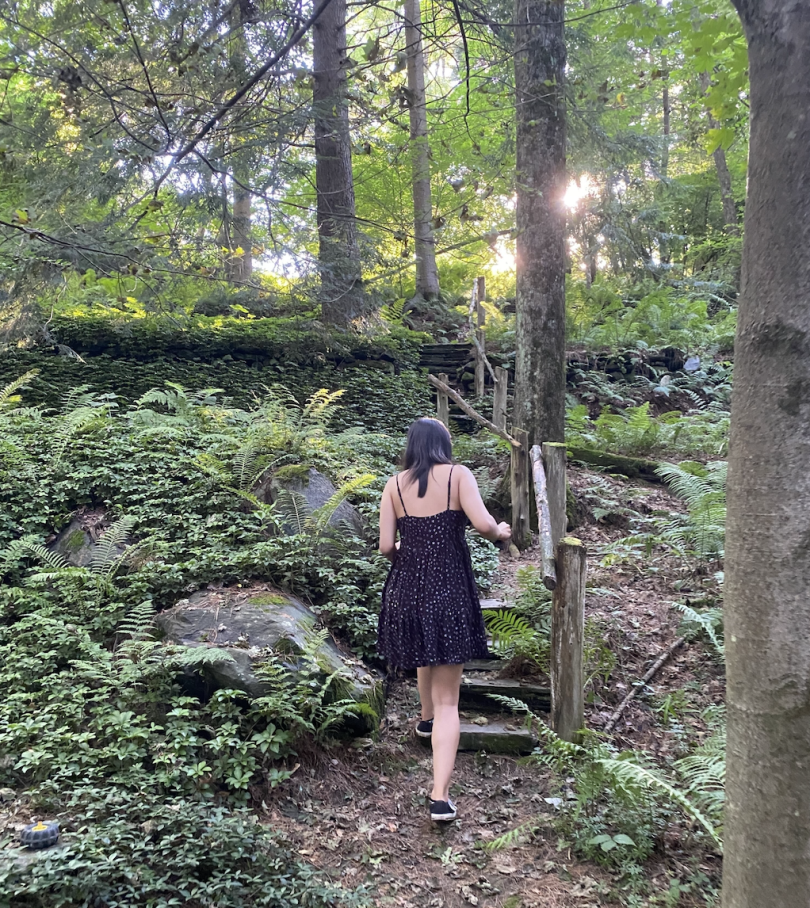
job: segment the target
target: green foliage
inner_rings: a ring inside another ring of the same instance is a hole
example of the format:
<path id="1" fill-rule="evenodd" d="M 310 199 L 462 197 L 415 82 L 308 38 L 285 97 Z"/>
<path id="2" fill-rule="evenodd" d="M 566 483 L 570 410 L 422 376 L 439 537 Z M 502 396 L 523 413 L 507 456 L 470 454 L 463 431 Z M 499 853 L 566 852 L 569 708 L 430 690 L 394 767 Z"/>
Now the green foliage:
<path id="1" fill-rule="evenodd" d="M 722 851 L 722 814 L 725 765 L 725 730 L 722 724 L 716 725 L 709 739 L 685 757 L 675 761 L 668 771 L 656 765 L 644 752 L 616 752 L 609 743 L 587 734 L 583 746 L 563 741 L 520 701 L 493 695 L 494 699 L 517 712 L 526 714 L 527 721 L 541 737 L 541 746 L 535 751 L 534 760 L 553 769 L 559 783 L 573 775 L 573 798 L 561 800 L 557 827 L 582 855 L 594 861 L 630 872 L 635 865 L 649 856 L 671 817 L 671 808 L 676 808 L 689 820 L 698 825 L 718 851 Z"/>
<path id="2" fill-rule="evenodd" d="M 704 464 L 686 460 L 678 465 L 662 464 L 657 471 L 667 482 L 674 493 L 685 500 L 689 513 L 658 521 L 660 537 L 666 543 L 695 554 L 701 559 L 718 560 L 723 558 L 725 531 L 727 462 L 717 461 Z"/>
<path id="3" fill-rule="evenodd" d="M 211 362 L 166 358 L 143 362 L 132 359 L 114 359 L 105 354 L 84 357 L 83 361 L 61 356 L 19 351 L 0 357 L 0 383 L 16 379 L 22 372 L 36 368 L 39 372 L 26 394 L 26 401 L 48 407 L 60 407 L 67 390 L 81 384 L 92 388 L 97 395 L 114 395 L 113 402 L 130 403 L 168 382 L 187 388 L 222 388 L 228 405 L 252 410 L 267 394 L 268 388 L 282 388 L 302 404 L 321 388 L 341 388 L 344 392 L 340 407 L 332 411 L 330 427 L 334 430 L 361 426 L 368 430 L 403 432 L 414 419 L 433 410 L 428 386 L 421 372 L 404 370 L 398 375 L 366 362 L 345 369 L 324 361 L 310 366 L 260 361 L 253 362 L 224 358 Z"/>
<path id="4" fill-rule="evenodd" d="M 267 908 L 294 905 L 322 908 L 338 905 L 353 908 L 367 904 L 365 898 L 340 889 L 290 853 L 290 844 L 258 821 L 254 813 L 209 802 L 155 794 L 145 776 L 137 780 L 138 787 L 81 784 L 66 792 L 46 783 L 36 797 L 35 806 L 50 813 L 64 813 L 62 848 L 22 867 L 7 861 L 0 868 L 0 904 L 5 908 L 72 908 L 77 905 L 102 904 L 168 908 L 173 905 L 215 904 L 220 908 L 240 908 L 247 905 Z"/>

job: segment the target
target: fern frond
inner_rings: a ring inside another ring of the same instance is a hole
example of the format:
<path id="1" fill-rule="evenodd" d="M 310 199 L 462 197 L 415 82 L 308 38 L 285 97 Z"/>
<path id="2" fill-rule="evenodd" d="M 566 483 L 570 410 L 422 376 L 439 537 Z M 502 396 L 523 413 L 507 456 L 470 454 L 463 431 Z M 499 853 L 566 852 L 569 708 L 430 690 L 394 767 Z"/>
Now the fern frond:
<path id="1" fill-rule="evenodd" d="M 19 403 L 20 398 L 17 392 L 28 385 L 39 373 L 40 370 L 34 369 L 25 373 L 9 383 L 5 387 L 0 390 L 0 412 L 13 409 L 13 405 Z"/>
<path id="2" fill-rule="evenodd" d="M 652 771 L 631 761 L 606 758 L 600 758 L 596 762 L 604 768 L 616 782 L 626 787 L 633 787 L 657 791 L 679 806 L 689 817 L 704 828 L 720 853 L 722 853 L 722 842 L 714 825 L 683 792 Z"/>
<path id="3" fill-rule="evenodd" d="M 117 633 L 126 636 L 133 641 L 142 641 L 151 635 L 155 618 L 155 606 L 150 598 L 132 607 L 118 625 Z"/>
<path id="4" fill-rule="evenodd" d="M 109 574 L 115 570 L 120 563 L 122 556 L 117 550 L 125 545 L 130 535 L 135 519 L 128 517 L 123 517 L 106 529 L 96 542 L 93 548 L 88 568 L 95 574 Z"/>
<path id="5" fill-rule="evenodd" d="M 69 567 L 68 561 L 59 553 L 48 549 L 42 544 L 39 538 L 33 535 L 28 535 L 12 542 L 0 556 L 0 567 L 4 571 L 16 566 L 23 557 L 34 557 L 55 572 L 62 570 Z"/>
<path id="6" fill-rule="evenodd" d="M 526 619 L 510 610 L 501 609 L 499 610 L 484 610 L 484 617 L 486 628 L 492 636 L 495 646 L 501 648 L 521 642 L 525 643 L 530 642 L 538 633 Z"/>
<path id="7" fill-rule="evenodd" d="M 292 490 L 283 489 L 279 493 L 272 507 L 273 514 L 277 517 L 283 525 L 293 528 L 291 535 L 306 534 L 310 512 L 308 503 L 304 495 Z"/>
<path id="8" fill-rule="evenodd" d="M 720 638 L 718 631 L 723 626 L 723 611 L 718 608 L 711 608 L 699 613 L 685 603 L 676 603 L 676 607 L 685 617 L 687 625 L 692 625 L 707 635 L 719 656 L 723 658 L 725 654 L 724 643 Z"/>
<path id="9" fill-rule="evenodd" d="M 329 524 L 338 508 L 348 496 L 362 488 L 366 487 L 375 480 L 374 474 L 367 473 L 345 483 L 330 497 L 326 503 L 311 513 L 309 523 L 316 536 L 322 533 Z"/>
<path id="10" fill-rule="evenodd" d="M 516 845 L 525 836 L 532 835 L 540 828 L 537 820 L 533 818 L 525 822 L 519 826 L 490 841 L 484 843 L 483 849 L 488 852 L 493 852 Z"/>

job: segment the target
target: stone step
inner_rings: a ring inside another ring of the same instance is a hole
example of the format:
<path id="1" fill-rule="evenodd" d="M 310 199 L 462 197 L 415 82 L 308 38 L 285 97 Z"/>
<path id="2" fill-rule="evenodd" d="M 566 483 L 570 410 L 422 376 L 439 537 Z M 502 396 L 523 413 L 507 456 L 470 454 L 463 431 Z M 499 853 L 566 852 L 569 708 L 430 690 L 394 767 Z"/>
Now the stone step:
<path id="1" fill-rule="evenodd" d="M 537 745 L 537 738 L 533 733 L 520 725 L 517 717 L 514 722 L 500 721 L 492 721 L 487 725 L 482 726 L 472 723 L 461 723 L 459 749 L 463 751 L 484 751 L 495 754 L 529 754 Z"/>
<path id="2" fill-rule="evenodd" d="M 494 711 L 502 709 L 501 705 L 488 695 L 495 694 L 509 697 L 523 701 L 532 710 L 549 711 L 551 702 L 550 689 L 540 685 L 515 679 L 487 679 L 472 677 L 462 677 L 459 705 L 461 709 L 478 709 Z"/>

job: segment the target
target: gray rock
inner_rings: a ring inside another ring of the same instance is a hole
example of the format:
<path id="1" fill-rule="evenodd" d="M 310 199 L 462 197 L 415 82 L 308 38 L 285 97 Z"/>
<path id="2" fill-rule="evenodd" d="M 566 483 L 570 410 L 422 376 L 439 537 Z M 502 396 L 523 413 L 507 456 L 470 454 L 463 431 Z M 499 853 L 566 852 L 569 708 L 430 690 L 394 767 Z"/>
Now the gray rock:
<path id="1" fill-rule="evenodd" d="M 97 514 L 81 514 L 73 517 L 67 527 L 63 528 L 52 542 L 48 544 L 47 549 L 63 556 L 69 564 L 78 567 L 86 567 L 90 564 L 97 546 L 97 540 L 103 533 L 106 526 L 103 518 Z M 115 555 L 123 555 L 126 546 L 116 546 Z"/>
<path id="2" fill-rule="evenodd" d="M 9 788 L 0 788 L 0 803 L 5 803 L 13 801 L 16 797 L 16 793 L 13 789 Z"/>
<path id="3" fill-rule="evenodd" d="M 257 676 L 255 669 L 266 657 L 268 649 L 286 655 L 293 667 L 316 623 L 317 617 L 307 606 L 288 594 L 273 588 L 199 591 L 158 615 L 156 619 L 168 642 L 193 647 L 205 646 L 223 651 L 227 656 L 203 668 L 207 680 L 218 688 L 241 690 L 250 698 L 265 696 L 271 691 L 269 683 Z M 361 662 L 343 654 L 331 638 L 327 639 L 318 654 L 319 663 L 325 672 L 343 670 L 350 678 L 349 696 L 358 701 L 370 703 L 378 712 L 382 694 L 381 679 L 366 668 Z M 369 722 L 362 717 L 355 725 L 358 731 L 369 730 Z"/>
<path id="4" fill-rule="evenodd" d="M 265 480 L 254 489 L 254 494 L 261 500 L 268 504 L 276 501 L 280 491 L 284 490 L 304 496 L 308 513 L 314 511 L 325 505 L 336 492 L 337 488 L 329 478 L 314 468 L 309 468 L 305 475 L 281 471 L 281 475 L 276 475 Z M 364 521 L 354 506 L 344 499 L 330 518 L 329 526 L 335 527 L 347 523 L 355 533 L 360 534 L 364 527 Z M 295 527 L 287 527 L 291 531 L 295 531 Z"/>

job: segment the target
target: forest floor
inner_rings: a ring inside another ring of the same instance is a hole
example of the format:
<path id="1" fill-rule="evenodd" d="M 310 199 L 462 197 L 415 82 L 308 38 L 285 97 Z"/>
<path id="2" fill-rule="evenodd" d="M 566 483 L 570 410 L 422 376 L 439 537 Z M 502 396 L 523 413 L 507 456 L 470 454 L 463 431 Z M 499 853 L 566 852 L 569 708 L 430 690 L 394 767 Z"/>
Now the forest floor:
<path id="1" fill-rule="evenodd" d="M 431 781 L 430 751 L 412 734 L 419 707 L 415 679 L 403 678 L 392 682 L 379 740 L 362 739 L 349 747 L 302 755 L 295 775 L 276 789 L 260 793 L 264 822 L 288 835 L 301 856 L 347 887 L 367 886 L 376 904 L 417 908 L 459 908 L 470 905 L 516 908 L 586 908 L 617 903 L 618 874 L 576 857 L 556 829 L 556 799 L 567 797 L 566 782 L 553 781 L 550 771 L 535 760 L 477 754 L 459 754 L 452 793 L 459 805 L 459 820 L 442 828 L 428 819 L 425 800 Z M 587 547 L 586 649 L 591 675 L 587 687 L 586 726 L 598 733 L 620 701 L 655 660 L 678 636 L 680 615 L 673 602 L 703 599 L 714 580 L 690 571 L 681 558 L 626 541 L 631 521 L 647 514 L 682 511 L 682 504 L 659 486 L 628 482 L 573 468 L 568 473 L 585 521 L 574 531 Z M 707 734 L 700 712 L 724 699 L 723 669 L 703 644 L 694 643 L 680 647 L 624 714 L 612 738 L 620 748 L 643 750 L 665 762 Z M 663 843 L 643 867 L 653 901 L 635 904 L 676 904 L 681 908 L 706 904 L 698 895 L 680 894 L 675 902 L 666 899 L 672 880 L 720 877 L 720 858 L 697 848 L 682 825 L 671 824 Z M 518 569 L 536 561 L 536 549 L 515 558 L 503 556 L 491 595 L 508 599 L 515 589 Z M 526 823 L 530 830 L 510 847 L 489 853 L 482 845 Z"/>

